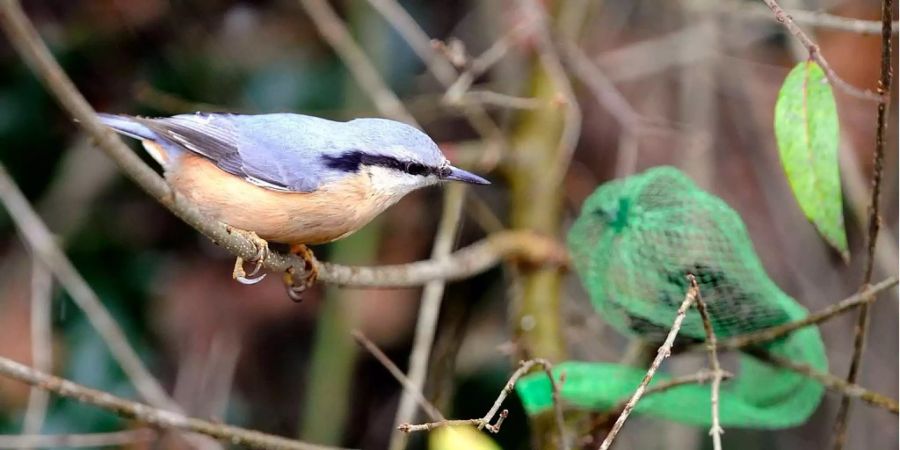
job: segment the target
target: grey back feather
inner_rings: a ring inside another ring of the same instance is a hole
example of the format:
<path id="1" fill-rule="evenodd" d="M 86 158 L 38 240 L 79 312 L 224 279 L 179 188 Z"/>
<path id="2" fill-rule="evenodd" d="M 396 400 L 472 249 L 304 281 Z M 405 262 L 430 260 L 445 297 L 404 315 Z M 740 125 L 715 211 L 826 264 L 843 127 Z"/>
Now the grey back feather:
<path id="1" fill-rule="evenodd" d="M 351 152 L 390 157 L 434 167 L 440 166 L 447 161 L 434 142 L 424 133 L 406 124 L 385 119 L 370 118 L 339 122 L 298 114 L 239 115 L 208 113 L 196 113 L 163 118 L 128 118 L 152 133 L 141 133 L 163 145 L 170 151 L 189 151 L 209 159 L 223 170 L 266 188 L 285 191 L 311 192 L 323 184 L 350 175 L 347 171 L 326 163 Z M 106 116 L 106 123 L 122 132 L 130 131 L 116 126 L 115 121 Z M 116 120 L 121 121 L 123 117 L 118 115 Z"/>

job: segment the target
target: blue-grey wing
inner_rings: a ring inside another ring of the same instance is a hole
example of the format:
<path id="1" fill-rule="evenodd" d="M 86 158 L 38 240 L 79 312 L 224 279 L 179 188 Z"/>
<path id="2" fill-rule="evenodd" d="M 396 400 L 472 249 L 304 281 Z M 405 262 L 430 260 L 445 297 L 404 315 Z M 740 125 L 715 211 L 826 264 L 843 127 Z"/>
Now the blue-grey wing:
<path id="1" fill-rule="evenodd" d="M 164 118 L 129 118 L 152 131 L 156 138 L 207 158 L 223 170 L 267 189 L 296 192 L 310 192 L 335 175 L 323 170 L 321 154 L 340 151 L 341 143 L 328 128 L 339 127 L 340 123 L 311 117 L 291 114 L 247 115 L 213 114 L 198 113 Z"/>

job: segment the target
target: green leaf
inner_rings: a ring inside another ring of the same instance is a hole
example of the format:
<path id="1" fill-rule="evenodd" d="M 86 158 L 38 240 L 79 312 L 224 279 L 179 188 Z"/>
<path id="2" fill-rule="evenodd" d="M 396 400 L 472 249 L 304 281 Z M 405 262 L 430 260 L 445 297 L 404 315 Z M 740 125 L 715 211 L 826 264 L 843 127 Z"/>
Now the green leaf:
<path id="1" fill-rule="evenodd" d="M 788 75 L 779 93 L 775 109 L 775 133 L 781 160 L 789 183 L 802 211 L 828 243 L 839 252 L 846 262 L 849 256 L 844 224 L 838 158 L 839 124 L 833 92 L 822 69 L 814 61 L 800 62 Z"/>

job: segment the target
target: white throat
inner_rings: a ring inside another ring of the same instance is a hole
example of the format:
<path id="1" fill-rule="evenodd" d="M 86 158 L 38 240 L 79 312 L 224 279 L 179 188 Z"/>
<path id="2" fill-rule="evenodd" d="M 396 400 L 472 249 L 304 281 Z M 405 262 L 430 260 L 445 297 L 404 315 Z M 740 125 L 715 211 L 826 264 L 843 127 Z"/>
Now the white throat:
<path id="1" fill-rule="evenodd" d="M 435 184 L 440 180 L 435 175 L 423 176 L 412 175 L 384 167 L 378 166 L 368 166 L 365 169 L 372 182 L 372 188 L 375 193 L 386 196 L 399 198 L 414 190 Z"/>

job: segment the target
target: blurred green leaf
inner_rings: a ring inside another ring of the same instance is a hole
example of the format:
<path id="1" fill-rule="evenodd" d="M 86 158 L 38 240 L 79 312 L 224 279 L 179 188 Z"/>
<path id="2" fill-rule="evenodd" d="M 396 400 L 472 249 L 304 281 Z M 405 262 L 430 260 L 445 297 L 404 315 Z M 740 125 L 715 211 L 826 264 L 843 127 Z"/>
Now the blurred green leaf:
<path id="1" fill-rule="evenodd" d="M 792 190 L 803 212 L 829 244 L 839 251 L 845 261 L 849 259 L 849 255 L 842 211 L 842 202 L 838 159 L 839 125 L 835 101 L 832 90 L 823 71 L 814 61 L 800 62 L 788 75 L 779 93 L 775 109 L 775 133 L 781 160 Z"/>

